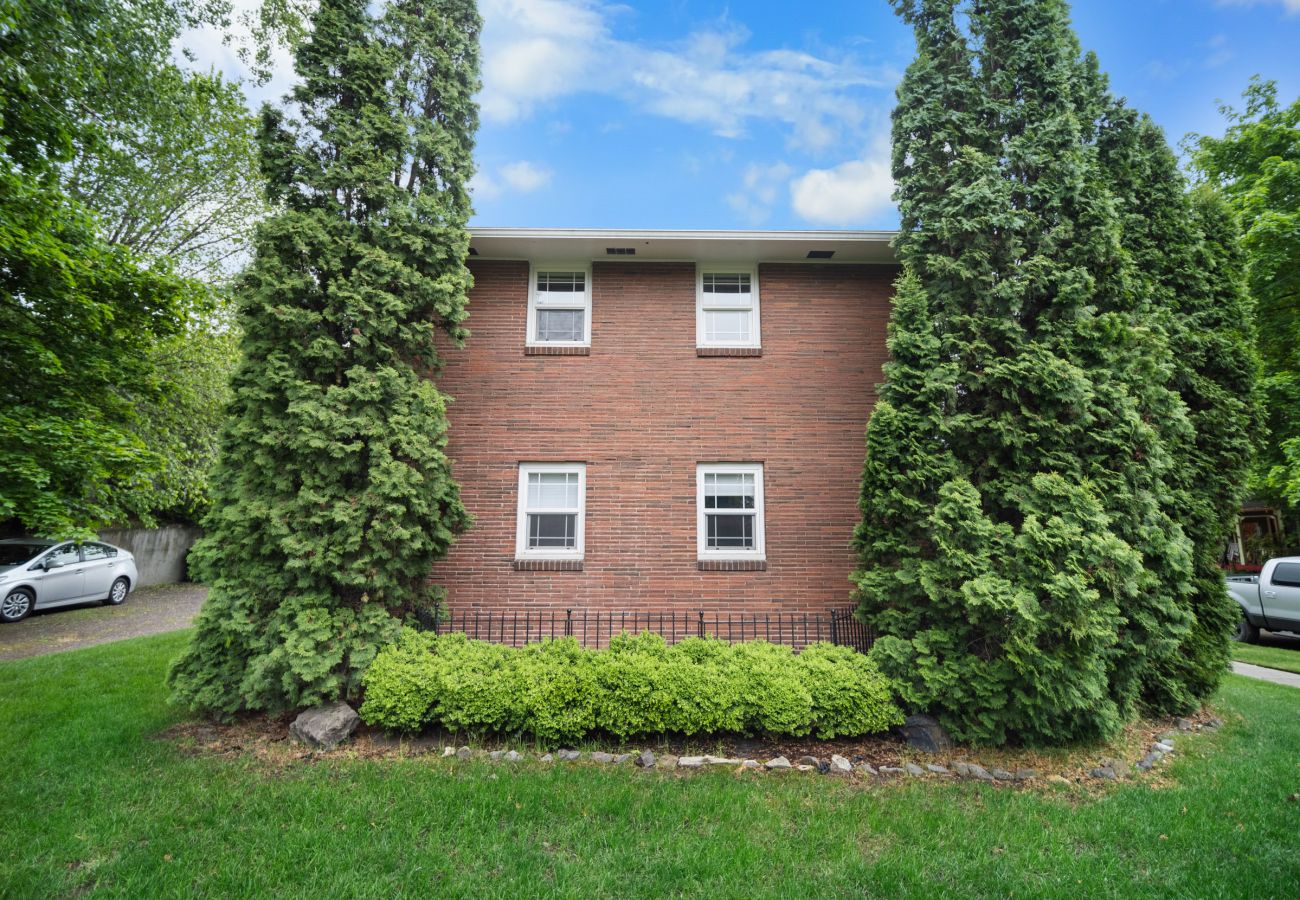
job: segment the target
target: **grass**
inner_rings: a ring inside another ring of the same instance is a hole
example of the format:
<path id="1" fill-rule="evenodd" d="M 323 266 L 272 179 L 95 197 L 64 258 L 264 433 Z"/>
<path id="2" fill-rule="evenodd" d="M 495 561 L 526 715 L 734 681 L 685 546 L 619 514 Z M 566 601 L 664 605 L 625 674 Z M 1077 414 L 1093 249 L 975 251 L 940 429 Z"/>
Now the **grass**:
<path id="1" fill-rule="evenodd" d="M 166 705 L 161 676 L 185 635 L 169 634 L 0 665 L 0 755 L 10 768 L 0 787 L 0 896 L 269 896 L 302 897 L 476 896 L 763 897 L 812 896 L 1270 896 L 1300 884 L 1300 805 L 1286 798 L 1300 790 L 1298 692 L 1230 676 L 1217 703 L 1227 723 L 1220 732 L 1185 738 L 1164 787 L 1130 783 L 1094 794 L 1081 788 L 1025 791 L 967 783 L 905 782 L 865 788 L 817 776 L 660 775 L 624 769 L 512 767 L 427 759 L 377 761 L 339 758 L 274 767 L 243 757 L 187 756 L 156 734 L 183 717 Z"/>
<path id="2" fill-rule="evenodd" d="M 1300 649 L 1291 649 L 1284 647 L 1275 647 L 1244 644 L 1234 644 L 1232 648 L 1233 659 L 1242 662 L 1300 674 Z"/>

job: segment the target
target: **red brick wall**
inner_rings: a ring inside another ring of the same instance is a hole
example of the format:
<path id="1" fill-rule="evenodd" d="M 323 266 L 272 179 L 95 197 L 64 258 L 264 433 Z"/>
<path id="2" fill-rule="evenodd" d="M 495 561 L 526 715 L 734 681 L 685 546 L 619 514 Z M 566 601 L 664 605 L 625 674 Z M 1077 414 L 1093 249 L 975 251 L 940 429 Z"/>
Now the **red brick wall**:
<path id="1" fill-rule="evenodd" d="M 433 581 L 447 588 L 452 612 L 495 608 L 813 610 L 847 606 L 864 431 L 886 355 L 885 333 L 895 268 L 825 264 L 774 264 L 759 266 L 761 358 L 701 358 L 696 355 L 694 264 L 613 261 L 593 264 L 590 356 L 524 356 L 528 263 L 475 261 L 469 341 L 463 350 L 451 350 L 440 383 L 450 397 L 451 455 L 474 526 L 433 569 Z M 585 561 L 581 572 L 514 571 L 519 462 L 585 462 L 587 466 Z M 762 462 L 766 497 L 766 571 L 698 571 L 696 535 L 696 467 L 698 462 Z"/>

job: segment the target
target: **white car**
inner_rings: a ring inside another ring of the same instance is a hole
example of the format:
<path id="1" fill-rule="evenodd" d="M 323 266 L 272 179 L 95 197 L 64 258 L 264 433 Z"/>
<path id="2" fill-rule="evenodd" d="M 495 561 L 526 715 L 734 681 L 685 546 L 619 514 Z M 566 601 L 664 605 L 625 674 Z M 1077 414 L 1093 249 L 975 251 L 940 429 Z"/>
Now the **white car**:
<path id="1" fill-rule="evenodd" d="M 115 605 L 123 603 L 139 579 L 133 555 L 122 548 L 100 542 L 63 542 L 21 538 L 0 540 L 0 622 L 17 622 L 35 611 L 94 601 Z"/>

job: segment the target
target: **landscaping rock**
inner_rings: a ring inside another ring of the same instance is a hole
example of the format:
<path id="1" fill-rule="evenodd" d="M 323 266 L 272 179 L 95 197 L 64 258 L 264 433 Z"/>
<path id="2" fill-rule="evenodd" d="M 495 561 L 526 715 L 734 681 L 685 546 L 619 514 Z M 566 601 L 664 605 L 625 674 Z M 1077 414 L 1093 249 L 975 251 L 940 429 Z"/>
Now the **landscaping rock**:
<path id="1" fill-rule="evenodd" d="M 505 751 L 498 750 L 489 752 L 488 757 L 490 761 L 498 761 L 502 759 L 505 755 Z"/>
<path id="2" fill-rule="evenodd" d="M 905 773 L 904 769 L 899 767 L 885 766 L 881 766 L 879 769 L 879 773 L 883 775 L 900 775 Z"/>
<path id="3" fill-rule="evenodd" d="M 665 755 L 657 759 L 656 768 L 660 769 L 671 770 L 677 768 L 679 764 L 678 757 L 674 755 Z"/>
<path id="4" fill-rule="evenodd" d="M 873 776 L 879 776 L 881 772 L 869 763 L 862 763 L 857 768 L 858 772 L 867 774 Z"/>
<path id="5" fill-rule="evenodd" d="M 684 768 L 701 768 L 705 762 L 705 757 L 701 756 L 684 756 L 679 758 L 678 763 L 679 767 Z"/>
<path id="6" fill-rule="evenodd" d="M 562 761 L 577 761 L 581 756 L 581 752 L 570 749 L 561 749 L 556 752 L 556 758 Z"/>
<path id="7" fill-rule="evenodd" d="M 913 763 L 905 763 L 903 767 L 907 774 L 914 776 L 922 776 L 926 774 L 925 770 Z"/>
<path id="8" fill-rule="evenodd" d="M 968 765 L 968 776 L 983 781 L 993 781 L 993 776 L 986 769 L 979 765 L 972 763 Z"/>
<path id="9" fill-rule="evenodd" d="M 735 758 L 722 757 L 707 755 L 702 758 L 705 765 L 728 765 L 733 766 L 740 765 L 742 760 Z"/>
<path id="10" fill-rule="evenodd" d="M 820 769 L 821 765 L 821 761 L 817 757 L 805 755 L 796 761 L 796 765 L 804 765 Z"/>
<path id="11" fill-rule="evenodd" d="M 829 770 L 830 774 L 841 775 L 846 775 L 850 774 L 852 770 L 852 766 L 849 760 L 841 755 L 836 754 L 831 757 L 829 765 Z"/>
<path id="12" fill-rule="evenodd" d="M 455 748 L 448 746 L 443 747 L 442 758 L 447 758 L 455 756 L 456 752 Z"/>
<path id="13" fill-rule="evenodd" d="M 510 750 L 505 754 L 504 759 L 508 762 L 521 762 L 524 758 L 521 754 L 514 750 Z"/>
<path id="14" fill-rule="evenodd" d="M 969 763 L 962 761 L 958 761 L 952 764 L 953 769 L 959 776 L 966 777 L 970 777 L 971 773 L 971 768 Z"/>
<path id="15" fill-rule="evenodd" d="M 606 752 L 599 751 L 595 751 L 590 754 L 590 758 L 592 762 L 604 764 L 614 762 L 615 760 L 615 756 Z"/>
<path id="16" fill-rule="evenodd" d="M 1151 769 L 1163 759 L 1163 754 L 1157 751 L 1152 751 L 1147 754 L 1136 764 L 1137 768 L 1143 771 L 1148 771 Z"/>
<path id="17" fill-rule="evenodd" d="M 551 753 L 547 753 L 539 758 L 539 762 L 547 764 L 553 763 L 554 759 Z"/>
<path id="18" fill-rule="evenodd" d="M 1023 769 L 1015 771 L 1014 775 L 1014 780 L 1022 782 L 1034 780 L 1038 774 L 1036 770 L 1028 769 Z"/>
<path id="19" fill-rule="evenodd" d="M 929 773 L 940 775 L 946 775 L 950 774 L 950 770 L 943 765 L 935 764 L 928 764 L 924 767 Z"/>
<path id="20" fill-rule="evenodd" d="M 1110 769 L 1115 772 L 1116 776 L 1120 778 L 1128 777 L 1132 774 L 1131 769 L 1127 763 L 1120 759 L 1105 758 L 1100 761 L 1100 767 Z"/>
<path id="21" fill-rule="evenodd" d="M 1168 753 L 1173 752 L 1174 746 L 1169 741 L 1162 741 L 1157 743 L 1153 746 L 1153 750 L 1157 750 L 1162 753 Z"/>
<path id="22" fill-rule="evenodd" d="M 953 744 L 945 729 L 932 717 L 925 715 L 913 715 L 906 718 L 901 730 L 909 748 L 928 753 L 944 752 L 952 749 Z"/>
<path id="23" fill-rule="evenodd" d="M 456 758 L 460 760 L 468 760 L 473 756 L 473 751 L 467 746 L 462 746 L 456 750 Z"/>
<path id="24" fill-rule="evenodd" d="M 354 708 L 343 702 L 334 703 L 306 710 L 299 715 L 290 726 L 290 733 L 301 742 L 317 750 L 330 751 L 349 738 L 360 723 L 360 719 Z"/>
<path id="25" fill-rule="evenodd" d="M 651 751 L 647 750 L 641 753 L 635 760 L 635 766 L 642 768 L 654 768 L 656 763 L 656 756 Z"/>
<path id="26" fill-rule="evenodd" d="M 746 759 L 742 761 L 741 766 L 744 769 L 760 769 L 761 765 L 757 760 L 751 759 Z"/>
<path id="27" fill-rule="evenodd" d="M 1111 768 L 1107 767 L 1099 767 L 1092 769 L 1089 773 L 1090 777 L 1105 780 L 1116 780 L 1118 776 L 1116 772 Z"/>
<path id="28" fill-rule="evenodd" d="M 1046 779 L 1047 783 L 1059 786 L 1071 786 L 1072 782 L 1068 779 L 1059 775 L 1054 774 L 1048 776 Z"/>
<path id="29" fill-rule="evenodd" d="M 1223 721 L 1217 717 L 1213 717 L 1205 723 L 1203 727 L 1210 730 L 1216 730 L 1222 727 Z"/>
<path id="30" fill-rule="evenodd" d="M 999 768 L 993 768 L 990 773 L 995 780 L 1002 781 L 1009 781 L 1014 780 L 1014 774 L 1007 770 Z"/>
<path id="31" fill-rule="evenodd" d="M 624 754 L 619 754 L 613 758 L 612 763 L 619 765 L 624 764 L 633 758 L 635 754 L 629 753 L 622 753 Z"/>
<path id="32" fill-rule="evenodd" d="M 1190 719 L 1184 718 L 1179 718 L 1175 720 L 1175 727 L 1180 731 L 1186 732 L 1194 730 L 1194 724 Z"/>
<path id="33" fill-rule="evenodd" d="M 792 766 L 788 759 L 782 755 L 765 762 L 765 767 L 769 770 L 790 770 Z"/>

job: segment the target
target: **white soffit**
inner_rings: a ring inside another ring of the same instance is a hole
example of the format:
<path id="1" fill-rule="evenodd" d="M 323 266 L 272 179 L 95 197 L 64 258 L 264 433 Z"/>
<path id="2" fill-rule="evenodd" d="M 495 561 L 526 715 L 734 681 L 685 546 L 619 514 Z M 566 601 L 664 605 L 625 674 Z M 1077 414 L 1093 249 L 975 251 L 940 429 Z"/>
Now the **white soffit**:
<path id="1" fill-rule="evenodd" d="M 810 251 L 833 251 L 830 262 L 891 264 L 895 262 L 890 244 L 897 231 L 720 231 L 511 228 L 471 227 L 471 247 L 479 259 L 548 260 L 575 262 L 589 260 L 631 261 L 644 260 L 671 260 L 748 263 L 790 261 L 823 262 L 828 260 L 807 258 Z M 635 254 L 609 254 L 610 249 L 635 249 Z"/>

